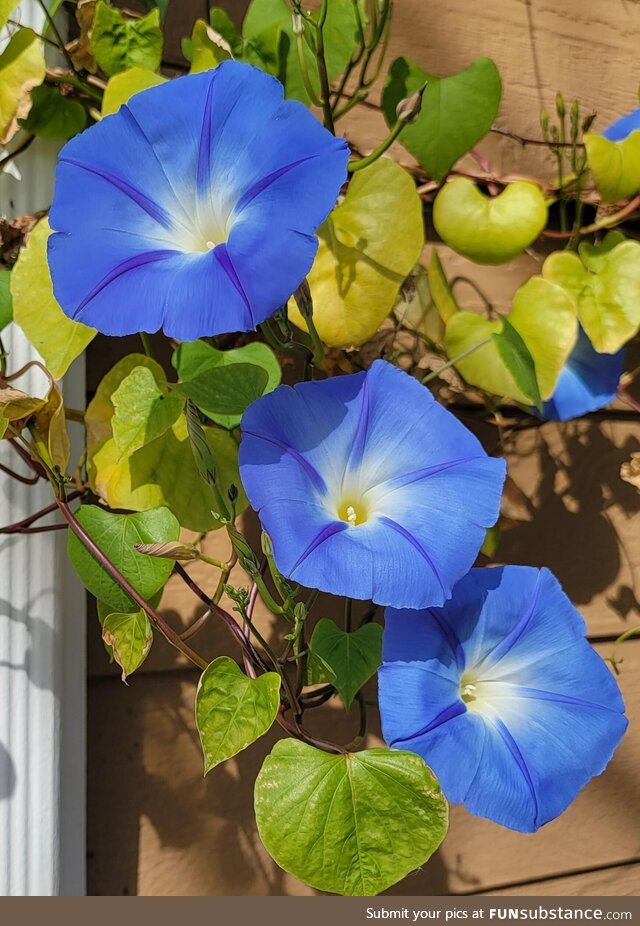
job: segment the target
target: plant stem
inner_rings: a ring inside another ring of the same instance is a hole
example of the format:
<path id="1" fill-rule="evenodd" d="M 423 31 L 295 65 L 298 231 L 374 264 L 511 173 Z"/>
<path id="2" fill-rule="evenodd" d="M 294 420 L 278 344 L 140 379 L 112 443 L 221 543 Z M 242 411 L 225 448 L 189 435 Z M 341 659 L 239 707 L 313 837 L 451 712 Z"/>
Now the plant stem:
<path id="1" fill-rule="evenodd" d="M 466 350 L 437 369 L 433 371 L 423 378 L 421 382 L 425 385 L 437 377 L 443 372 L 452 367 L 460 361 L 477 350 L 485 346 L 491 342 L 491 338 L 487 338 L 477 344 Z"/>
<path id="2" fill-rule="evenodd" d="M 317 40 L 316 57 L 320 82 L 322 104 L 324 125 L 331 133 L 335 135 L 335 128 L 331 103 L 331 94 L 326 62 L 324 46 L 324 35 L 323 30 L 328 10 L 328 0 L 322 0 L 322 4 L 317 24 Z"/>
<path id="3" fill-rule="evenodd" d="M 85 530 L 72 512 L 67 501 L 61 497 L 57 497 L 56 502 L 58 508 L 73 532 L 94 557 L 100 565 L 110 576 L 133 600 L 147 615 L 152 623 L 165 637 L 169 642 L 195 665 L 201 669 L 206 669 L 207 663 L 195 651 L 191 649 L 154 609 L 148 603 L 102 551 Z"/>
<path id="4" fill-rule="evenodd" d="M 386 139 L 367 156 L 354 162 L 349 163 L 347 168 L 349 173 L 353 173 L 367 167 L 374 162 L 391 146 L 406 124 L 406 121 L 398 119 Z"/>

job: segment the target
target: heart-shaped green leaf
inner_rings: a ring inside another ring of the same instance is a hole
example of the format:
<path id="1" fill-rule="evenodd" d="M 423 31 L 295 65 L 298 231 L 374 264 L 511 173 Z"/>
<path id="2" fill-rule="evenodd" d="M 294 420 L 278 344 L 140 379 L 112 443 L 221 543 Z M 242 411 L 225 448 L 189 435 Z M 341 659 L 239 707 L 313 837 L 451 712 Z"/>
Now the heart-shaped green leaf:
<path id="1" fill-rule="evenodd" d="M 215 367 L 249 364 L 260 367 L 266 372 L 267 376 L 264 392 L 271 392 L 280 384 L 282 375 L 280 365 L 272 350 L 266 345 L 260 342 L 253 342 L 237 349 L 222 351 L 218 350 L 202 340 L 191 342 L 182 342 L 173 356 L 172 363 L 182 381 L 188 381 Z M 206 415 L 224 428 L 232 429 L 238 425 L 241 419 L 241 414 L 218 414 L 209 409 Z"/>
<path id="2" fill-rule="evenodd" d="M 171 386 L 175 391 L 191 400 L 206 415 L 241 415 L 251 403 L 264 394 L 268 381 L 268 374 L 262 367 L 247 363 L 214 366 L 204 370 L 189 381 Z"/>
<path id="3" fill-rule="evenodd" d="M 66 141 L 85 128 L 87 121 L 87 113 L 84 107 L 79 102 L 62 95 L 59 89 L 43 84 L 31 90 L 32 105 L 27 118 L 20 121 L 21 128 L 30 133 L 45 138 Z"/>
<path id="4" fill-rule="evenodd" d="M 348 633 L 337 627 L 333 620 L 321 619 L 314 630 L 310 643 L 310 650 L 328 665 L 334 678 L 322 679 L 324 681 L 331 681 L 341 696 L 348 710 L 355 696 L 365 683 L 376 672 L 382 661 L 382 629 L 378 624 L 370 623 Z"/>
<path id="5" fill-rule="evenodd" d="M 557 251 L 548 256 L 543 266 L 543 277 L 564 289 L 573 299 L 580 322 L 596 350 L 603 353 L 614 353 L 636 334 L 640 326 L 640 242 L 626 240 L 611 246 L 608 235 L 600 249 L 593 246 L 580 247 L 580 256 L 571 251 Z M 613 242 L 620 242 L 617 236 Z"/>
<path id="6" fill-rule="evenodd" d="M 256 781 L 255 804 L 257 826 L 263 843 L 278 865 L 316 889 L 340 895 L 373 896 L 389 887 L 424 863 L 440 845 L 448 828 L 448 807 L 435 778 L 419 756 L 409 752 L 383 748 L 338 755 L 323 752 L 297 740 L 287 739 L 278 742 L 264 763 Z"/>
<path id="7" fill-rule="evenodd" d="M 77 520 L 98 547 L 139 593 L 143 598 L 148 599 L 164 586 L 173 569 L 172 561 L 148 557 L 135 551 L 135 544 L 177 540 L 180 528 L 177 520 L 167 508 L 158 508 L 135 514 L 118 514 L 93 505 L 82 505 L 76 514 Z M 114 612 L 131 613 L 136 609 L 135 603 L 109 575 L 73 531 L 69 529 L 68 542 L 68 555 L 79 577 L 89 592 L 112 608 Z"/>
<path id="8" fill-rule="evenodd" d="M 96 334 L 96 330 L 70 319 L 65 315 L 55 299 L 47 259 L 47 241 L 50 231 L 46 218 L 42 219 L 32 230 L 11 274 L 11 289 L 14 319 L 32 345 L 37 349 L 54 378 L 59 379 L 64 375 L 71 364 L 84 350 Z"/>
<path id="9" fill-rule="evenodd" d="M 145 89 L 165 82 L 166 78 L 151 71 L 140 67 L 133 67 L 111 77 L 104 92 L 102 104 L 102 116 L 108 115 L 117 112 L 121 105 L 128 102 L 133 95 Z"/>
<path id="10" fill-rule="evenodd" d="M 275 720 L 279 707 L 280 676 L 272 671 L 254 679 L 248 678 L 231 658 L 223 655 L 214 660 L 202 674 L 196 696 L 195 715 L 204 755 L 204 771 L 205 775 L 217 765 L 243 750 L 269 730 Z"/>
<path id="11" fill-rule="evenodd" d="M 584 137 L 588 162 L 597 188 L 605 202 L 614 202 L 634 196 L 640 189 L 640 131 L 636 130 L 624 139 L 619 141 L 612 141 L 599 134 L 586 133 Z"/>
<path id="12" fill-rule="evenodd" d="M 114 439 L 121 456 L 128 456 L 163 434 L 175 423 L 182 411 L 185 401 L 182 396 L 167 389 L 162 391 L 148 366 L 137 366 L 128 374 L 111 396 L 115 412 L 111 421 Z"/>
<path id="13" fill-rule="evenodd" d="M 547 208 L 544 197 L 539 187 L 527 181 L 517 181 L 507 185 L 499 195 L 492 197 L 484 195 L 473 181 L 465 177 L 457 177 L 445 185 L 436 197 L 433 208 L 433 219 L 436 230 L 445 243 L 462 255 L 480 264 L 500 264 L 510 261 L 534 242 L 546 225 L 547 219 Z"/>
<path id="14" fill-rule="evenodd" d="M 424 242 L 422 204 L 411 176 L 393 160 L 383 157 L 353 176 L 344 200 L 332 213 L 317 233 L 320 240 L 317 256 L 308 277 L 314 304 L 314 323 L 321 338 L 327 345 L 345 348 L 360 345 L 372 337 L 395 303 L 401 285 L 418 261 Z M 289 314 L 295 324 L 306 330 L 306 323 L 292 299 L 289 304 Z"/>
<path id="15" fill-rule="evenodd" d="M 123 681 L 141 666 L 149 653 L 153 640 L 153 633 L 151 623 L 145 612 L 140 609 L 132 613 L 122 613 L 114 612 L 107 615 L 102 621 L 102 638 L 107 650 L 122 669 L 121 677 Z"/>
<path id="16" fill-rule="evenodd" d="M 396 121 L 396 108 L 399 102 L 426 86 L 422 99 L 421 111 L 415 122 L 408 125 L 401 132 L 400 141 L 417 159 L 432 179 L 439 181 L 445 177 L 456 162 L 472 148 L 489 132 L 497 114 L 502 92 L 501 80 L 495 63 L 490 58 L 479 58 L 463 71 L 452 76 L 441 78 L 427 74 L 408 58 L 400 57 L 391 64 L 382 95 L 382 108 L 388 125 L 392 126 Z"/>
<path id="17" fill-rule="evenodd" d="M 577 335 L 577 325 L 573 301 L 563 289 L 540 277 L 532 277 L 515 293 L 508 321 L 522 339 L 534 362 L 536 378 L 541 398 L 545 401 L 553 393 L 560 372 L 575 343 Z M 448 356 L 453 360 L 489 338 L 491 343 L 483 345 L 456 363 L 456 368 L 467 382 L 501 397 L 529 404 L 536 404 L 537 396 L 527 394 L 526 380 L 513 378 L 514 367 L 509 368 L 504 361 L 505 351 L 500 352 L 493 336 L 503 332 L 503 321 L 490 321 L 470 312 L 459 312 L 450 318 L 446 326 L 445 345 Z"/>

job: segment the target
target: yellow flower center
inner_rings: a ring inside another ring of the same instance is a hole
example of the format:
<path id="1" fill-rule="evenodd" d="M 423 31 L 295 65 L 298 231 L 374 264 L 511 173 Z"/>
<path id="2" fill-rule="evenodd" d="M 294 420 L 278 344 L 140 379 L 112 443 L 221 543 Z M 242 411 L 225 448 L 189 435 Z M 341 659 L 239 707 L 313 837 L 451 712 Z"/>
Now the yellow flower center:
<path id="1" fill-rule="evenodd" d="M 367 521 L 369 514 L 368 506 L 361 499 L 345 498 L 338 507 L 338 517 L 352 526 L 356 526 Z"/>

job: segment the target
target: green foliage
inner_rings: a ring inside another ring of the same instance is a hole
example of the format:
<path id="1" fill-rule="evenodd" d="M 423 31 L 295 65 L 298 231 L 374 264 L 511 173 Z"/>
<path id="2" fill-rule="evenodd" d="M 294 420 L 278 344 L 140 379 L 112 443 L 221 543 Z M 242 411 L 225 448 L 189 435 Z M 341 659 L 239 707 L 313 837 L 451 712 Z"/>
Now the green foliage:
<path id="1" fill-rule="evenodd" d="M 168 10 L 169 0 L 142 0 L 144 7 L 148 10 L 158 9 L 161 21 L 164 21 Z"/>
<path id="2" fill-rule="evenodd" d="M 422 204 L 411 176 L 393 160 L 383 157 L 353 176 L 343 202 L 337 206 L 318 231 L 319 249 L 308 279 L 314 304 L 314 324 L 322 340 L 330 346 L 346 348 L 362 344 L 374 335 L 382 321 L 392 309 L 403 281 L 416 264 L 424 243 Z M 294 323 L 305 330 L 307 325 L 292 299 L 289 304 L 289 314 Z"/>
<path id="3" fill-rule="evenodd" d="M 525 180 L 508 184 L 500 194 L 494 197 L 485 196 L 474 182 L 465 177 L 458 177 L 444 185 L 436 197 L 433 208 L 433 219 L 436 230 L 445 243 L 462 255 L 480 264 L 501 264 L 512 260 L 533 243 L 547 224 L 547 208 L 543 194 L 538 186 Z"/>
<path id="4" fill-rule="evenodd" d="M 396 108 L 401 101 L 419 90 L 426 84 L 420 113 L 415 121 L 403 128 L 399 140 L 417 159 L 431 178 L 440 182 L 457 161 L 472 148 L 489 132 L 497 114 L 502 92 L 501 80 L 495 63 L 490 58 L 479 58 L 463 71 L 450 77 L 440 78 L 426 73 L 407 57 L 400 57 L 391 64 L 382 95 L 382 107 L 388 126 L 396 123 Z"/>
<path id="5" fill-rule="evenodd" d="M 502 327 L 500 331 L 491 335 L 492 340 L 502 361 L 514 380 L 518 389 L 542 412 L 542 402 L 536 375 L 534 360 L 525 343 L 515 327 L 510 322 L 505 316 L 502 320 Z"/>
<path id="6" fill-rule="evenodd" d="M 445 345 L 449 358 L 456 358 L 485 341 L 490 341 L 455 363 L 456 367 L 467 382 L 495 395 L 527 404 L 536 404 L 538 396 L 531 380 L 530 366 L 525 353 L 516 349 L 513 334 L 505 336 L 503 320 L 492 321 L 470 312 L 457 312 L 450 317 L 446 326 Z M 532 277 L 516 292 L 508 318 L 508 323 L 520 337 L 533 361 L 540 397 L 545 401 L 553 393 L 560 372 L 575 343 L 577 335 L 577 327 L 573 302 L 563 289 L 539 277 Z"/>
<path id="7" fill-rule="evenodd" d="M 152 360 L 139 353 L 122 358 L 103 379 L 86 411 L 88 469 L 91 488 L 113 508 L 121 508 L 139 511 L 164 506 L 172 511 L 182 526 L 195 531 L 206 531 L 222 526 L 218 495 L 201 478 L 192 452 L 185 414 L 180 414 L 171 427 L 129 454 L 122 456 L 114 437 L 113 424 L 115 409 L 112 397 L 125 379 L 136 367 L 144 366 L 150 370 L 161 394 L 167 395 L 168 385 L 163 369 Z M 238 449 L 236 441 L 225 430 L 204 426 L 203 433 L 215 464 L 219 492 L 224 498 L 230 485 L 241 486 L 237 463 Z M 241 487 L 235 507 L 240 512 L 249 504 Z"/>
<path id="8" fill-rule="evenodd" d="M 13 310 L 11 292 L 10 286 L 11 274 L 9 270 L 0 270 L 0 332 L 13 320 Z"/>
<path id="9" fill-rule="evenodd" d="M 151 370 L 146 365 L 133 368 L 110 397 L 115 410 L 112 420 L 113 437 L 121 456 L 127 456 L 164 434 L 176 421 L 183 410 L 184 399 L 167 388 L 161 389 Z"/>
<path id="10" fill-rule="evenodd" d="M 308 105 L 310 101 L 301 72 L 296 40 L 293 34 L 291 8 L 285 0 L 252 0 L 244 20 L 243 37 L 260 59 L 265 60 L 268 52 L 269 59 L 277 61 L 277 68 L 273 71 L 284 83 L 286 97 L 299 100 Z M 357 42 L 358 22 L 353 0 L 330 0 L 324 29 L 327 72 L 330 82 L 338 77 L 346 68 Z M 321 91 L 314 51 L 305 37 L 303 41 L 303 55 L 312 88 L 317 95 Z M 243 54 L 243 60 L 248 60 L 246 50 Z"/>
<path id="11" fill-rule="evenodd" d="M 225 41 L 203 20 L 199 19 L 195 22 L 188 48 L 191 65 L 189 73 L 198 73 L 216 67 L 221 61 L 231 59 L 232 55 Z"/>
<path id="12" fill-rule="evenodd" d="M 395 317 L 405 328 L 418 332 L 422 337 L 435 344 L 439 344 L 442 340 L 444 328 L 439 312 L 429 285 L 428 272 L 424 266 L 418 264 L 402 286 L 400 297 L 394 308 Z"/>
<path id="13" fill-rule="evenodd" d="M 592 172 L 596 187 L 605 202 L 612 203 L 631 197 L 640 191 L 640 131 L 636 130 L 623 140 L 617 141 L 610 140 L 601 135 L 588 133 L 584 137 L 588 164 Z"/>
<path id="14" fill-rule="evenodd" d="M 27 118 L 19 121 L 21 126 L 26 131 L 44 138 L 66 141 L 84 129 L 87 123 L 87 112 L 81 103 L 62 95 L 58 88 L 42 84 L 31 91 L 32 104 Z"/>
<path id="15" fill-rule="evenodd" d="M 193 381 L 208 371 L 218 367 L 239 365 L 259 367 L 266 372 L 266 381 L 262 392 L 255 395 L 255 399 L 265 393 L 273 391 L 280 383 L 282 375 L 280 365 L 276 356 L 268 346 L 259 342 L 254 342 L 239 348 L 225 351 L 218 350 L 202 340 L 191 342 L 183 342 L 173 354 L 172 363 L 182 381 Z M 200 408 L 211 420 L 228 429 L 232 429 L 240 423 L 241 414 L 220 414 L 202 404 Z M 254 385 L 258 381 L 254 378 Z"/>
<path id="16" fill-rule="evenodd" d="M 581 324 L 596 350 L 605 353 L 615 353 L 640 329 L 640 242 L 620 239 L 619 233 L 610 233 L 599 248 L 584 242 L 579 248 L 579 255 L 569 251 L 557 251 L 548 256 L 543 267 L 543 277 L 564 289 L 572 299 Z"/>
<path id="17" fill-rule="evenodd" d="M 0 0 L 0 29 L 4 26 L 11 15 L 14 9 L 18 6 L 19 0 Z"/>
<path id="18" fill-rule="evenodd" d="M 356 694 L 362 687 L 376 672 L 382 662 L 382 628 L 376 623 L 367 624 L 351 632 L 346 632 L 339 628 L 332 620 L 321 619 L 315 628 L 309 645 L 312 654 L 320 658 L 329 668 L 331 674 L 326 679 L 317 669 L 313 682 L 331 682 L 342 697 L 346 708 L 349 709 Z"/>
<path id="19" fill-rule="evenodd" d="M 18 128 L 18 120 L 27 116 L 31 105 L 31 90 L 43 82 L 45 75 L 45 63 L 40 40 L 30 28 L 21 28 L 14 33 L 0 55 L 0 145 L 6 144 L 13 136 Z"/>
<path id="20" fill-rule="evenodd" d="M 410 752 L 382 748 L 337 755 L 322 752 L 300 741 L 287 739 L 279 741 L 265 761 L 256 781 L 255 806 L 259 834 L 266 848 L 280 866 L 316 889 L 342 895 L 370 896 L 378 894 L 424 863 L 440 845 L 447 831 L 448 809 L 437 782 L 420 757 Z"/>
<path id="21" fill-rule="evenodd" d="M 432 248 L 427 270 L 428 280 L 432 297 L 442 320 L 445 324 L 453 314 L 460 310 L 442 266 L 437 250 Z"/>
<path id="22" fill-rule="evenodd" d="M 264 674 L 255 679 L 248 678 L 231 658 L 223 655 L 214 660 L 202 674 L 196 696 L 195 715 L 204 755 L 204 771 L 205 775 L 217 765 L 242 751 L 268 731 L 274 722 L 279 708 L 280 677 L 275 671 Z"/>
<path id="23" fill-rule="evenodd" d="M 11 274 L 11 289 L 14 319 L 33 346 L 37 349 L 54 378 L 59 379 L 64 375 L 71 364 L 84 350 L 96 334 L 96 330 L 69 319 L 63 312 L 54 297 L 47 259 L 47 241 L 50 231 L 47 220 L 43 218 L 32 230 Z"/>
<path id="24" fill-rule="evenodd" d="M 151 623 L 145 612 L 140 609 L 131 613 L 109 613 L 102 621 L 102 638 L 106 648 L 121 668 L 122 672 L 121 676 L 123 681 L 141 666 L 149 653 L 153 640 L 153 633 Z"/>
<path id="25" fill-rule="evenodd" d="M 129 19 L 117 9 L 100 0 L 97 6 L 92 32 L 91 43 L 97 64 L 108 77 L 134 67 L 155 71 L 161 64 L 163 45 L 163 37 L 160 25 L 160 14 L 157 7 L 140 19 Z"/>
<path id="26" fill-rule="evenodd" d="M 165 82 L 165 78 L 151 71 L 138 67 L 134 67 L 110 77 L 103 96 L 102 111 L 103 116 L 117 112 L 121 105 L 128 102 L 133 95 L 145 89 Z"/>
<path id="27" fill-rule="evenodd" d="M 264 394 L 268 381 L 268 374 L 264 368 L 247 363 L 237 363 L 230 365 L 217 365 L 204 370 L 188 381 L 174 386 L 174 390 L 181 395 L 192 400 L 197 407 L 208 417 L 217 416 L 240 416 L 250 404 Z"/>
<path id="28" fill-rule="evenodd" d="M 167 508 L 158 508 L 135 514 L 118 514 L 94 505 L 81 505 L 76 514 L 77 520 L 96 545 L 131 584 L 142 597 L 148 600 L 163 587 L 173 569 L 173 563 L 168 560 L 146 556 L 135 551 L 135 544 L 178 540 L 180 524 Z M 73 531 L 69 529 L 68 542 L 68 555 L 80 579 L 91 594 L 118 613 L 131 613 L 136 609 L 136 605 L 127 593 L 116 583 L 79 539 Z"/>

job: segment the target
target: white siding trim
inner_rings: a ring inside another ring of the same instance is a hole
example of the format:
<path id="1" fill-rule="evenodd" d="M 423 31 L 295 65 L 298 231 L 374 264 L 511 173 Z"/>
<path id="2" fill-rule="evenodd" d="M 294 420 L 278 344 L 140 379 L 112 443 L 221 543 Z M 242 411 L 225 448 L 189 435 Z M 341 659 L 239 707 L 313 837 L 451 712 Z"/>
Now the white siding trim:
<path id="1" fill-rule="evenodd" d="M 66 531 L 25 536 L 0 536 L 0 896 L 76 895 L 85 893 L 85 654 L 86 598 L 66 559 Z M 18 160 L 22 181 L 0 176 L 0 214 L 18 214 L 46 207 L 50 200 L 55 153 L 38 142 Z M 53 501 L 50 487 L 43 482 L 35 486 L 25 486 L 0 472 L 0 524 L 15 522 Z M 13 370 L 39 356 L 13 324 L 2 335 Z M 63 389 L 68 405 L 84 407 L 85 378 L 83 360 L 77 360 L 64 380 Z M 35 0 L 25 0 L 20 7 L 21 22 L 41 28 L 42 20 Z M 47 386 L 37 368 L 21 378 L 20 388 L 42 395 Z M 4 440 L 0 449 L 0 459 L 22 473 L 27 469 Z M 72 435 L 80 429 L 72 423 Z"/>

